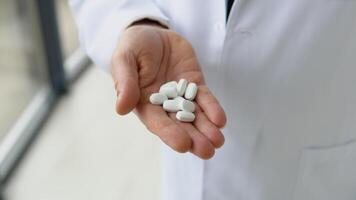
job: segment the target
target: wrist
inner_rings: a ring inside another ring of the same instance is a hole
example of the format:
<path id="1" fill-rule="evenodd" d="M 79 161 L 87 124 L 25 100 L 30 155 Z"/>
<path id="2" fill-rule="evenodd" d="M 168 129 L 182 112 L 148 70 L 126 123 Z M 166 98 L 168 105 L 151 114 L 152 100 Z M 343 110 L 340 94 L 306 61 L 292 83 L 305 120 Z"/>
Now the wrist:
<path id="1" fill-rule="evenodd" d="M 128 28 L 135 26 L 142 25 L 154 26 L 159 28 L 168 29 L 168 27 L 164 25 L 157 21 L 151 19 L 145 18 L 134 22 L 127 27 Z"/>

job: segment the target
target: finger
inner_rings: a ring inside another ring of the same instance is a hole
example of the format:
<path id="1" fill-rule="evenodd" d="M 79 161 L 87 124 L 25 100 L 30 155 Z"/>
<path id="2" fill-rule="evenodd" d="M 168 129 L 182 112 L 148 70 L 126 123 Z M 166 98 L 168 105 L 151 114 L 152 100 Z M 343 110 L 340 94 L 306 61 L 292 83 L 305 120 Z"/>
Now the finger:
<path id="1" fill-rule="evenodd" d="M 201 133 L 190 123 L 181 122 L 177 120 L 175 116 L 177 114 L 173 113 L 169 113 L 170 117 L 184 130 L 188 133 L 192 140 L 192 144 L 190 152 L 203 159 L 210 159 L 215 153 L 215 149 L 214 147 L 208 139 Z"/>
<path id="2" fill-rule="evenodd" d="M 219 129 L 219 128 L 208 119 L 204 112 L 203 113 L 197 104 L 196 107 L 195 117 L 196 116 L 194 123 L 194 126 L 203 134 L 207 137 L 214 146 L 216 148 L 217 148 L 221 147 L 224 143 L 225 140 L 223 135 Z"/>
<path id="3" fill-rule="evenodd" d="M 156 135 L 165 143 L 169 146 L 176 151 L 183 153 L 188 151 L 191 149 L 192 141 L 190 137 L 187 132 L 186 132 L 173 121 L 161 107 L 149 104 L 143 104 L 145 105 L 140 104 L 136 109 L 136 113 L 149 130 Z"/>
<path id="4" fill-rule="evenodd" d="M 196 101 L 206 115 L 210 121 L 214 123 L 217 127 L 221 128 L 225 126 L 226 122 L 226 116 L 224 111 L 217 100 L 214 96 L 210 91 L 206 85 L 200 85 L 198 91 L 198 93 L 196 97 Z"/>
<path id="5" fill-rule="evenodd" d="M 135 108 L 139 100 L 140 94 L 138 79 L 137 67 L 134 56 L 131 56 L 128 52 L 124 55 L 120 54 L 121 55 L 114 55 L 112 61 L 111 72 L 115 83 L 115 87 L 118 96 L 116 104 L 116 109 L 118 114 L 123 115 L 128 113 Z"/>

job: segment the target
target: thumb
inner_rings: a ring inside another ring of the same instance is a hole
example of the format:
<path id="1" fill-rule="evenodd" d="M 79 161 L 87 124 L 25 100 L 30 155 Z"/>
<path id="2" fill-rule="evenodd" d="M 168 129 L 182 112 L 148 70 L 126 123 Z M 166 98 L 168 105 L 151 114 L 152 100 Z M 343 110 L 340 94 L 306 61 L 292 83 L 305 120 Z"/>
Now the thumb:
<path id="1" fill-rule="evenodd" d="M 117 94 L 116 110 L 118 114 L 123 115 L 127 114 L 135 108 L 140 98 L 140 92 L 138 80 L 138 75 L 136 62 L 134 56 L 129 54 L 124 55 L 126 56 L 121 55 L 113 57 L 112 61 L 111 72 L 115 83 L 115 87 Z"/>

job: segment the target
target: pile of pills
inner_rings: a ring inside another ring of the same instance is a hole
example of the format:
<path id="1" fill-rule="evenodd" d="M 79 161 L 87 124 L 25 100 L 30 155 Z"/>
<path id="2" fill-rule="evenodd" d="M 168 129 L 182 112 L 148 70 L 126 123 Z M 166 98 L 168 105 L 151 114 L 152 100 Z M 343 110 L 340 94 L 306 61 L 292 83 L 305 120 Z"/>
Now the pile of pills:
<path id="1" fill-rule="evenodd" d="M 158 93 L 153 93 L 149 99 L 152 104 L 157 105 L 163 105 L 163 109 L 168 112 L 177 112 L 176 117 L 179 121 L 186 122 L 190 122 L 194 121 L 195 117 L 194 113 L 195 111 L 195 105 L 193 102 L 196 96 L 198 89 L 197 85 L 194 83 L 188 83 L 188 81 L 184 79 L 180 79 L 178 83 L 175 81 L 171 81 L 166 83 L 161 86 Z"/>

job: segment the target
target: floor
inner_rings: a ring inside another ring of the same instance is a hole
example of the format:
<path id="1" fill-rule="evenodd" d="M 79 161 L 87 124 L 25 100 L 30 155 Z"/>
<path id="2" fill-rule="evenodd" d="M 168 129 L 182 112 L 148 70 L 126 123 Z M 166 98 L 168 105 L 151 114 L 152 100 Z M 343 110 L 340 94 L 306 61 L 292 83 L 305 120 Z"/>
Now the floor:
<path id="1" fill-rule="evenodd" d="M 136 200 L 140 199 L 151 200 L 158 200 L 160 195 L 160 143 L 158 139 L 147 131 L 133 114 L 122 117 L 116 115 L 114 110 L 115 96 L 112 82 L 108 74 L 95 67 L 91 67 L 74 86 L 69 95 L 62 99 L 18 169 L 5 190 L 5 200 L 12 200 Z"/>

